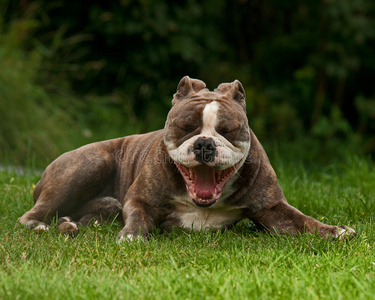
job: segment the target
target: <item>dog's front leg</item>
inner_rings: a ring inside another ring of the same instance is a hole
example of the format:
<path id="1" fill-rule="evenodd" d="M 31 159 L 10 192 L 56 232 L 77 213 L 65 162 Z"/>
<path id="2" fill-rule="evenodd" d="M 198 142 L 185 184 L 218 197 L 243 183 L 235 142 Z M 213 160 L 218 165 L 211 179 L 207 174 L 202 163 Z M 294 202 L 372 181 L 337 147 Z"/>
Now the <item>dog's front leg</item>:
<path id="1" fill-rule="evenodd" d="M 125 204 L 123 208 L 123 215 L 125 226 L 119 233 L 117 237 L 118 242 L 138 240 L 139 239 L 144 240 L 148 238 L 150 231 L 155 225 L 152 212 L 148 209 L 148 205 L 143 203 L 139 201 L 134 201 L 128 200 Z"/>
<path id="2" fill-rule="evenodd" d="M 345 238 L 352 238 L 356 233 L 352 228 L 345 226 L 333 226 L 324 224 L 311 217 L 305 215 L 301 212 L 287 203 L 281 202 L 259 214 L 253 219 L 255 223 L 264 227 L 272 232 L 277 232 L 283 234 L 287 233 L 293 235 L 297 235 L 301 233 L 317 233 L 322 237 L 330 239 L 335 238 L 341 240 Z"/>

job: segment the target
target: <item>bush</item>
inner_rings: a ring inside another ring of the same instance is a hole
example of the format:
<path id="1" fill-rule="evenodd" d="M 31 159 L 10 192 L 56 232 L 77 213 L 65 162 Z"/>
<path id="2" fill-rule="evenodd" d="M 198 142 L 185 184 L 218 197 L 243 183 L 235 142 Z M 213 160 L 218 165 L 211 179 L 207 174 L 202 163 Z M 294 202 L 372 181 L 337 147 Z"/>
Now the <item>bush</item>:
<path id="1" fill-rule="evenodd" d="M 371 80 L 375 75 L 375 3 L 370 0 L 283 1 L 195 0 L 146 0 L 96 1 L 87 5 L 80 2 L 38 0 L 34 1 L 5 1 L 7 7 L 1 30 L 0 58 L 2 62 L 0 96 L 1 137 L 2 149 L 20 161 L 28 151 L 43 159 L 54 157 L 59 153 L 88 142 L 157 129 L 162 127 L 178 82 L 184 75 L 203 79 L 211 90 L 222 82 L 238 79 L 244 84 L 247 94 L 248 113 L 250 124 L 263 143 L 296 143 L 296 154 L 322 151 L 328 155 L 336 156 L 339 150 L 375 153 L 375 127 L 373 119 L 374 92 Z"/>
<path id="2" fill-rule="evenodd" d="M 34 20 L 16 20 L 7 30 L 0 33 L 0 59 L 1 63 L 0 74 L 0 142 L 1 162 L 7 161 L 18 164 L 27 164 L 32 156 L 37 165 L 43 166 L 63 152 L 96 140 L 116 137 L 140 131 L 143 122 L 139 122 L 132 112 L 132 108 L 121 104 L 122 95 L 118 94 L 103 96 L 87 95 L 83 97 L 74 96 L 62 81 L 62 87 L 54 91 L 48 90 L 49 84 L 40 84 L 40 71 L 44 62 L 39 51 L 25 51 L 22 38 L 24 31 L 33 27 Z M 120 126 L 122 122 L 124 126 Z"/>
<path id="3" fill-rule="evenodd" d="M 8 155 L 10 160 L 26 163 L 31 154 L 43 159 L 50 158 L 57 155 L 61 150 L 60 145 L 55 141 L 64 139 L 64 145 L 67 140 L 65 130 L 57 125 L 69 121 L 69 118 L 62 110 L 52 114 L 52 110 L 46 109 L 46 104 L 51 101 L 50 97 L 42 87 L 36 83 L 41 63 L 41 57 L 36 51 L 26 52 L 22 50 L 20 39 L 24 30 L 32 25 L 28 23 L 30 21 L 23 21 L 14 23 L 8 32 L 2 32 L 0 36 L 0 59 L 1 63 L 0 74 L 0 118 L 1 122 L 0 131 L 0 138 L 1 150 L 3 155 Z M 68 143 L 64 147 L 69 147 Z"/>

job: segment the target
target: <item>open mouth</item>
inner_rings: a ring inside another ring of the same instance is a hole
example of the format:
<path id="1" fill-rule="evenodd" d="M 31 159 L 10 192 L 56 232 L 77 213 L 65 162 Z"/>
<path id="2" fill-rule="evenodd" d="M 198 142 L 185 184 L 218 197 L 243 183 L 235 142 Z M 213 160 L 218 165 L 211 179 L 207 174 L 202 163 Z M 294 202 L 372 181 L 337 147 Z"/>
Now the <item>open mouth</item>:
<path id="1" fill-rule="evenodd" d="M 235 171 L 238 164 L 229 168 L 223 170 L 219 170 L 208 166 L 204 164 L 198 166 L 193 168 L 188 168 L 176 162 L 175 163 L 178 168 L 184 179 L 190 196 L 194 203 L 198 206 L 208 207 L 214 204 L 220 197 L 224 189 L 225 185 L 228 181 L 231 176 Z"/>

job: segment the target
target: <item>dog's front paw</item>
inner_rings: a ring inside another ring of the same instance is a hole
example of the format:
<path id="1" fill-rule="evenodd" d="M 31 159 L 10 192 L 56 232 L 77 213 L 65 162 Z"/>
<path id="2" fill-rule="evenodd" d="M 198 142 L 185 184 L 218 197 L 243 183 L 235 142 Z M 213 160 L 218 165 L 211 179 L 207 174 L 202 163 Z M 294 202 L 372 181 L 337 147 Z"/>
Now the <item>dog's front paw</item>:
<path id="1" fill-rule="evenodd" d="M 357 234 L 355 230 L 347 226 L 342 226 L 344 225 L 336 227 L 337 229 L 336 233 L 334 237 L 340 241 L 346 239 L 352 240 L 351 239 Z"/>
<path id="2" fill-rule="evenodd" d="M 116 240 L 117 243 L 120 244 L 125 242 L 125 243 L 137 241 L 145 242 L 146 240 L 145 238 L 139 235 L 135 236 L 131 234 L 124 236 L 118 236 Z"/>
<path id="3" fill-rule="evenodd" d="M 41 222 L 41 223 L 36 226 L 33 228 L 31 229 L 35 232 L 44 232 L 49 230 L 49 226 Z"/>
<path id="4" fill-rule="evenodd" d="M 44 232 L 49 230 L 49 225 L 46 224 L 46 223 L 35 220 L 31 220 L 23 224 L 31 230 L 35 232 Z"/>
<path id="5" fill-rule="evenodd" d="M 122 230 L 118 235 L 116 241 L 119 245 L 120 244 L 124 242 L 128 242 L 126 243 L 138 241 L 145 242 L 147 241 L 147 236 L 143 236 L 142 234 L 138 233 L 131 233 L 125 230 Z"/>

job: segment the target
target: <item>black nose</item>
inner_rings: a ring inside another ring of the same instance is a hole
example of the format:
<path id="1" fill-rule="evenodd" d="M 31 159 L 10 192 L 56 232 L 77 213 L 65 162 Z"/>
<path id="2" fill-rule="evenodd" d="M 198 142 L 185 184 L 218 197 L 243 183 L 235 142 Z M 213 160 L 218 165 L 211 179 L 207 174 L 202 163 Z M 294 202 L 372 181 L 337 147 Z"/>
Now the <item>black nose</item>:
<path id="1" fill-rule="evenodd" d="M 213 162 L 217 153 L 216 149 L 216 145 L 213 139 L 211 138 L 198 138 L 193 145 L 195 157 L 198 162 L 205 163 Z"/>

